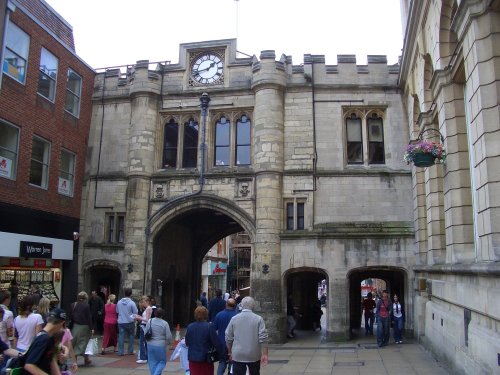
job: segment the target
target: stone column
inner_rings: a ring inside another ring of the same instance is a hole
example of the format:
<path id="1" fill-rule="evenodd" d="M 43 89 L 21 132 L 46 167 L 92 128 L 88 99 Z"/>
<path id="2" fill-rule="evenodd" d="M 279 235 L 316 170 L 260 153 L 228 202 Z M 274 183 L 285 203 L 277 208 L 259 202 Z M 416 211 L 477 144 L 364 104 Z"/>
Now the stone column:
<path id="1" fill-rule="evenodd" d="M 127 198 L 127 208 L 125 220 L 126 227 L 125 232 L 125 262 L 124 266 L 126 270 L 123 286 L 132 288 L 134 295 L 141 294 L 148 292 L 151 284 L 150 273 L 144 273 L 147 258 L 146 249 L 151 252 L 151 248 L 147 246 L 148 239 L 145 232 L 148 220 L 148 209 L 150 194 L 150 185 L 151 175 L 154 169 L 155 151 L 155 134 L 158 112 L 159 79 L 148 71 L 149 61 L 138 61 L 135 67 L 133 80 L 130 87 L 131 105 L 131 115 L 129 135 L 129 147 L 127 171 L 128 175 Z M 128 264 L 132 264 L 132 272 L 126 269 Z"/>
<path id="2" fill-rule="evenodd" d="M 282 229 L 283 204 L 282 199 L 282 176 L 284 165 L 284 90 L 286 82 L 286 77 L 283 64 L 275 61 L 275 51 L 262 51 L 260 63 L 255 63 L 252 88 L 255 93 L 255 98 L 253 140 L 253 164 L 256 175 L 256 231 L 253 246 L 253 251 L 251 281 L 252 295 L 258 295 L 260 311 L 265 320 L 272 342 L 283 342 L 286 334 L 286 318 L 282 305 L 281 256 L 280 233 Z"/>

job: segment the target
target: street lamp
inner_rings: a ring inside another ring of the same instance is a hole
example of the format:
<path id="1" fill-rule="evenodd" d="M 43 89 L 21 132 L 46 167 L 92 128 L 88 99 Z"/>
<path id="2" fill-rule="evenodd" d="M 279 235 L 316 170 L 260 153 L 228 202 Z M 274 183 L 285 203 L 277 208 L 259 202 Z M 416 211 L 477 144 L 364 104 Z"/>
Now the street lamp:
<path id="1" fill-rule="evenodd" d="M 200 145 L 200 151 L 202 156 L 201 159 L 201 170 L 200 174 L 199 183 L 201 187 L 204 185 L 204 177 L 205 163 L 206 141 L 206 124 L 207 110 L 209 105 L 210 99 L 207 93 L 203 93 L 200 98 L 200 104 L 202 111 L 202 141 Z"/>

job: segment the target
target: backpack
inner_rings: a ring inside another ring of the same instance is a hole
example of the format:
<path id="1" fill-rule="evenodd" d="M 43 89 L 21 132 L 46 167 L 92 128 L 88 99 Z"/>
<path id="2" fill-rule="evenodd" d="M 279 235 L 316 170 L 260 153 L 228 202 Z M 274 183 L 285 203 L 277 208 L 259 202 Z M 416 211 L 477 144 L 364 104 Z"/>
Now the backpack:
<path id="1" fill-rule="evenodd" d="M 16 369 L 20 368 L 24 368 L 27 356 L 30 351 L 31 347 L 31 345 L 26 352 L 22 355 L 20 355 L 16 357 L 11 358 L 7 363 L 6 368 Z M 47 334 L 47 332 L 43 330 L 42 330 L 34 337 L 37 337 L 43 334 Z"/>

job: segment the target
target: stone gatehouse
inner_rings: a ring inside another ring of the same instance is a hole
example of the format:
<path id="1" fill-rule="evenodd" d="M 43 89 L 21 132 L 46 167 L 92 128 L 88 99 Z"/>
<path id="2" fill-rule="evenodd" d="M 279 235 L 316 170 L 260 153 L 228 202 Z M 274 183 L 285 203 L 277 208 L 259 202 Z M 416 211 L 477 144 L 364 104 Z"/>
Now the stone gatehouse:
<path id="1" fill-rule="evenodd" d="M 286 333 L 286 296 L 291 291 L 304 305 L 313 297 L 319 280 L 326 279 L 329 286 L 327 332 L 331 338 L 349 338 L 352 327 L 360 327 L 360 281 L 371 277 L 385 280 L 391 292 L 400 295 L 408 310 L 406 328 L 410 335 L 413 329 L 413 291 L 415 255 L 411 169 L 403 161 L 404 149 L 409 140 L 409 130 L 398 83 L 399 65 L 388 65 L 385 56 L 368 56 L 368 65 L 357 65 L 354 55 L 338 55 L 338 65 L 326 65 L 323 55 L 304 55 L 301 64 L 293 64 L 291 56 L 276 56 L 274 51 L 262 51 L 259 57 L 238 57 L 235 39 L 180 44 L 180 57 L 177 63 L 140 61 L 134 65 L 98 72 L 95 82 L 92 120 L 84 193 L 80 249 L 80 285 L 86 289 L 105 281 L 118 294 L 125 287 L 131 287 L 136 295 L 146 293 L 155 295 L 168 312 L 168 321 L 187 325 L 199 291 L 201 262 L 207 251 L 221 238 L 243 230 L 251 237 L 251 290 L 275 343 L 284 341 Z M 157 280 L 163 280 L 161 295 L 158 295 Z"/>

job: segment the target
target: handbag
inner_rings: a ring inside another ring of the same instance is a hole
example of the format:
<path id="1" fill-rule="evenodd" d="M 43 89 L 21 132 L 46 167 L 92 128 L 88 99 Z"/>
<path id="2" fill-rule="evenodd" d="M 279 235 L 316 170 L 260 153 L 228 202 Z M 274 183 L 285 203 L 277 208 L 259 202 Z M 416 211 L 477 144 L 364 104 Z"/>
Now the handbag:
<path id="1" fill-rule="evenodd" d="M 85 355 L 93 355 L 97 354 L 98 350 L 98 339 L 96 338 L 91 338 L 89 340 L 85 350 Z"/>
<path id="2" fill-rule="evenodd" d="M 150 341 L 152 338 L 152 321 L 150 318 L 146 326 L 146 330 L 144 334 L 144 337 L 146 341 Z M 149 324 L 149 328 L 148 326 Z"/>
<path id="3" fill-rule="evenodd" d="M 215 347 L 213 345 L 208 351 L 206 357 L 206 361 L 210 363 L 213 363 L 219 361 L 219 355 Z"/>

